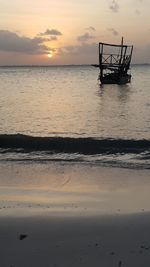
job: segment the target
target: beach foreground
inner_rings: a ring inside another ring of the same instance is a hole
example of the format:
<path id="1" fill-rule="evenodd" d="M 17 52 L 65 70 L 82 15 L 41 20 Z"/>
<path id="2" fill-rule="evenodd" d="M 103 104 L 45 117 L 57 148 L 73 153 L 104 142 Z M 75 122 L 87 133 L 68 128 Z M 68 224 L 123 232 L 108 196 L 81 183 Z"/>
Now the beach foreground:
<path id="1" fill-rule="evenodd" d="M 134 215 L 126 215 L 104 216 L 80 218 L 78 217 L 71 218 L 53 217 L 44 217 L 8 218 L 2 218 L 0 222 L 0 236 L 1 266 L 21 267 L 34 266 L 39 267 L 43 266 L 47 267 L 54 266 L 60 266 L 64 267 L 75 266 L 90 266 L 99 267 L 97 266 L 109 267 L 126 266 L 131 267 L 135 266 L 137 267 L 150 266 L 150 214 L 138 214 Z"/>
<path id="2" fill-rule="evenodd" d="M 50 267 L 54 266 L 67 267 L 73 266 L 100 267 L 118 267 L 122 266 L 133 267 L 146 267 L 150 266 L 150 214 L 149 205 L 150 197 L 149 193 L 150 191 L 149 170 L 112 168 L 93 165 L 58 163 L 41 163 L 9 162 L 0 163 L 0 266 L 5 267 Z"/>

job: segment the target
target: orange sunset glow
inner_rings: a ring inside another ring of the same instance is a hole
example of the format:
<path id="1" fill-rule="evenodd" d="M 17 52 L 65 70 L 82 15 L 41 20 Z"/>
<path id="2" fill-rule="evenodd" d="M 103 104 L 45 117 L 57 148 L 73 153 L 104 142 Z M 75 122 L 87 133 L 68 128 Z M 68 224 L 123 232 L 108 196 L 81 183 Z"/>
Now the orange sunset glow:
<path id="1" fill-rule="evenodd" d="M 23 0 L 22 1 L 16 0 L 12 2 L 9 0 L 0 0 L 0 51 L 0 65 L 35 64 L 49 64 L 49 59 L 53 59 L 51 64 L 88 64 L 97 63 L 97 50 L 98 42 L 120 43 L 121 36 L 124 36 L 125 43 L 134 45 L 133 63 L 149 63 L 150 59 L 150 27 L 149 16 L 150 2 L 146 0 L 101 0 L 88 1 L 58 0 L 54 1 L 44 0 L 44 4 L 42 0 L 35 1 Z M 143 30 L 139 34 L 139 29 Z"/>
<path id="2" fill-rule="evenodd" d="M 47 55 L 48 58 L 52 58 L 53 56 L 54 55 L 50 53 L 48 54 Z"/>

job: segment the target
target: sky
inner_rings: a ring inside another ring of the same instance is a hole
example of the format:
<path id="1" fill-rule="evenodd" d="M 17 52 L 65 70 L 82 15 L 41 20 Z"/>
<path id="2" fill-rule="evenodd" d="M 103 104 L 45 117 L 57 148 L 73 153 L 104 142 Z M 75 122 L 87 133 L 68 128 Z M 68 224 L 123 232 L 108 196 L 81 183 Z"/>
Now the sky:
<path id="1" fill-rule="evenodd" d="M 150 0 L 12 0 L 0 0 L 0 65 L 41 65 L 74 64 L 93 64 L 98 63 L 98 42 L 105 42 L 117 44 L 121 42 L 121 37 L 124 36 L 124 44 L 134 44 L 134 50 L 132 63 L 150 63 Z"/>

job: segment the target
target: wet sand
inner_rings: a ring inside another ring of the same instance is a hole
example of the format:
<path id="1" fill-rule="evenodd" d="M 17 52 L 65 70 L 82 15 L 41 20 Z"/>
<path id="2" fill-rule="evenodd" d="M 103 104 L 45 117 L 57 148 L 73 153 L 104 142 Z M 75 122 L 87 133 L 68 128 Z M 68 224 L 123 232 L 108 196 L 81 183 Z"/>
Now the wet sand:
<path id="1" fill-rule="evenodd" d="M 63 267 L 78 266 L 127 267 L 146 267 L 150 265 L 150 210 L 149 206 L 150 200 L 150 191 L 149 170 L 139 170 L 112 168 L 77 164 L 71 165 L 57 163 L 53 164 L 40 164 L 8 163 L 0 164 L 0 266 L 5 267 L 45 267 L 58 266 Z"/>

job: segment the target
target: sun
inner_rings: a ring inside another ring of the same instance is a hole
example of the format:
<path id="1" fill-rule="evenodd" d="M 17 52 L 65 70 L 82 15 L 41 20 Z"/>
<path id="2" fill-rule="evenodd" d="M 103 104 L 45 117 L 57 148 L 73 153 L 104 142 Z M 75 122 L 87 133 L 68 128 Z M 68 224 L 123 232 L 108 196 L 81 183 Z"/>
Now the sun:
<path id="1" fill-rule="evenodd" d="M 47 54 L 47 56 L 48 58 L 52 58 L 53 57 L 52 53 L 51 53 Z"/>

